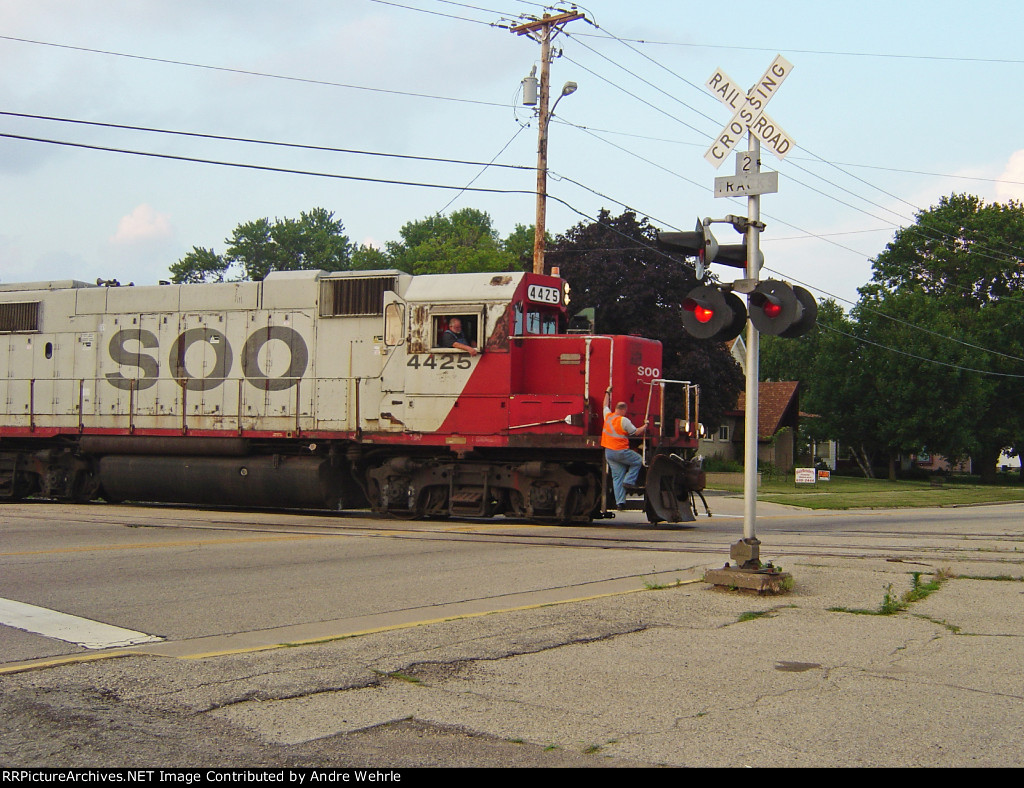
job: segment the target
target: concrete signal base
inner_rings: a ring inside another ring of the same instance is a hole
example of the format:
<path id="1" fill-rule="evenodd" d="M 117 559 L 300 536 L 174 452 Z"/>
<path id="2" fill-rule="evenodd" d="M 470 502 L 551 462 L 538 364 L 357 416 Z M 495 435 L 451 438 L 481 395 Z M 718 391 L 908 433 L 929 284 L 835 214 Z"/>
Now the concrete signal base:
<path id="1" fill-rule="evenodd" d="M 761 564 L 759 557 L 760 542 L 755 538 L 748 538 L 735 543 L 730 547 L 730 557 L 739 564 L 734 567 L 727 562 L 722 569 L 710 570 L 705 573 L 704 581 L 717 586 L 751 589 L 763 594 L 774 594 L 783 593 L 791 589 L 793 581 L 790 574 L 782 572 L 771 564 Z"/>
<path id="2" fill-rule="evenodd" d="M 779 571 L 773 567 L 768 567 L 760 569 L 746 569 L 739 567 L 732 567 L 727 563 L 723 569 L 708 570 L 704 576 L 704 581 L 720 587 L 751 589 L 763 594 L 775 594 L 784 593 L 791 589 L 793 583 L 791 574 Z"/>

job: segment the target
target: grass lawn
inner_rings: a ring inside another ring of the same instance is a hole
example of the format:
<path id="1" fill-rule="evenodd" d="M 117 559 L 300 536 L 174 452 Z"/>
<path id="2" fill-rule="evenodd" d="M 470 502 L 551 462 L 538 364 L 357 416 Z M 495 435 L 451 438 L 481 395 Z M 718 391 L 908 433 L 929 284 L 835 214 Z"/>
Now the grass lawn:
<path id="1" fill-rule="evenodd" d="M 999 502 L 1024 502 L 1024 484 L 979 485 L 971 480 L 948 479 L 941 487 L 933 487 L 929 481 L 895 481 L 833 476 L 830 481 L 797 485 L 791 476 L 784 480 L 763 479 L 757 500 L 817 509 L 928 507 Z M 708 487 L 742 493 L 742 485 L 719 485 Z"/>

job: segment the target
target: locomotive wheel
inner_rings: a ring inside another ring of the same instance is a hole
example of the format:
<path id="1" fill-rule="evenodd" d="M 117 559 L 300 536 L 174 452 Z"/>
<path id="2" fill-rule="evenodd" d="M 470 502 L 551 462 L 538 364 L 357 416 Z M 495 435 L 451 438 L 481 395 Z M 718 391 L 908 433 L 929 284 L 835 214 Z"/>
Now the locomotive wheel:
<path id="1" fill-rule="evenodd" d="M 441 518 L 447 515 L 449 510 L 447 489 L 440 486 L 434 486 L 427 489 L 420 497 L 423 503 L 422 507 L 417 507 L 422 509 L 422 516 L 427 517 Z"/>

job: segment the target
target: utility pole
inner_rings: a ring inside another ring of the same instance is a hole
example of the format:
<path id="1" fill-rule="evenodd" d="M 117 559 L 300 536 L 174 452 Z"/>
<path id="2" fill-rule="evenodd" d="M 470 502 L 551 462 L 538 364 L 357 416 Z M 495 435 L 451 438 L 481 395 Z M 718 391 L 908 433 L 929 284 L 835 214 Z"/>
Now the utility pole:
<path id="1" fill-rule="evenodd" d="M 538 150 L 535 233 L 533 263 L 533 272 L 539 274 L 544 274 L 544 263 L 546 228 L 546 201 L 548 128 L 550 120 L 549 106 L 550 92 L 550 66 L 552 57 L 551 40 L 566 23 L 585 17 L 574 10 L 554 15 L 546 14 L 541 18 L 511 28 L 511 32 L 521 35 L 528 35 L 541 43 L 541 64 L 538 121 L 539 125 L 538 138 Z"/>

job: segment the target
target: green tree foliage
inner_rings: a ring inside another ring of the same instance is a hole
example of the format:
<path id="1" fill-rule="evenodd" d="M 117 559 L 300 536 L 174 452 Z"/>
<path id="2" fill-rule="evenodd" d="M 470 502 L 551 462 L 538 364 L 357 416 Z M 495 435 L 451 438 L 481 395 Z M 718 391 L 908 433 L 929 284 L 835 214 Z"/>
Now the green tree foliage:
<path id="1" fill-rule="evenodd" d="M 378 248 L 368 245 L 362 244 L 353 251 L 351 259 L 351 269 L 361 271 L 386 269 L 392 267 L 389 259 L 385 252 Z"/>
<path id="2" fill-rule="evenodd" d="M 811 415 L 801 419 L 801 435 L 816 441 L 835 440 L 852 451 L 867 476 L 871 474 L 871 458 L 885 448 L 884 436 L 877 427 L 878 415 L 886 402 L 869 394 L 869 386 L 874 384 L 873 366 L 862 351 L 864 347 L 857 338 L 858 326 L 833 299 L 819 303 L 816 325 L 810 332 L 794 339 L 765 335 L 760 336 L 759 368 L 762 381 L 798 380 L 801 386 L 801 411 Z"/>
<path id="3" fill-rule="evenodd" d="M 603 209 L 596 223 L 581 223 L 555 239 L 546 256 L 549 265 L 559 265 L 561 274 L 571 284 L 573 310 L 595 307 L 598 332 L 612 334 L 635 334 L 660 340 L 663 346 L 664 378 L 689 380 L 701 385 L 701 420 L 711 428 L 719 425 L 727 411 L 733 409 L 744 384 L 742 372 L 723 344 L 694 339 L 682 330 L 681 301 L 697 284 L 692 268 L 669 257 L 656 248 L 656 230 L 645 219 L 638 221 L 635 213 L 628 211 L 615 218 Z M 669 397 L 669 409 L 681 416 L 678 400 Z"/>
<path id="4" fill-rule="evenodd" d="M 302 213 L 299 219 L 259 219 L 238 225 L 226 242 L 228 248 L 222 257 L 213 251 L 197 247 L 170 268 L 172 281 L 180 283 L 214 282 L 232 279 L 262 280 L 270 271 L 299 270 L 314 270 L 337 271 L 350 269 L 353 249 L 342 222 L 335 219 L 332 213 L 321 207 Z"/>
<path id="5" fill-rule="evenodd" d="M 984 480 L 994 480 L 999 451 L 1024 445 L 1024 214 L 1021 203 L 987 204 L 971 195 L 952 195 L 929 210 L 918 213 L 916 223 L 897 232 L 893 240 L 873 262 L 873 280 L 860 289 L 861 298 L 848 320 L 828 301 L 820 308 L 817 330 L 797 340 L 762 338 L 762 377 L 794 376 L 804 384 L 803 409 L 820 416 L 808 423 L 812 435 L 835 439 L 857 451 L 863 466 L 868 466 L 872 456 L 889 461 L 890 475 L 895 475 L 896 459 L 925 449 L 955 459 L 969 456 Z"/>
<path id="6" fill-rule="evenodd" d="M 229 240 L 225 259 L 243 269 L 246 279 L 261 280 L 272 271 L 308 270 L 340 271 L 349 269 L 352 251 L 350 240 L 344 233 L 342 221 L 335 220 L 332 213 L 322 208 L 316 208 L 309 212 L 303 212 L 298 220 L 289 219 L 275 220 L 272 224 L 266 219 L 261 219 L 238 226 Z"/>
<path id="7" fill-rule="evenodd" d="M 1007 447 L 1020 447 L 1024 433 L 1024 255 L 1024 204 L 988 204 L 973 195 L 955 195 L 942 199 L 939 205 L 918 214 L 916 225 L 902 229 L 873 263 L 873 281 L 861 290 L 862 299 L 854 311 L 866 339 L 902 352 L 903 356 L 873 346 L 870 355 L 884 378 L 874 388 L 887 403 L 881 427 L 891 430 L 890 452 L 907 452 L 924 448 L 955 458 L 969 456 L 984 480 L 994 480 L 999 451 Z"/>
<path id="8" fill-rule="evenodd" d="M 514 270 L 517 266 L 512 254 L 504 250 L 498 233 L 493 229 L 491 217 L 486 213 L 470 207 L 445 216 L 435 215 L 404 225 L 400 231 L 401 241 L 387 243 L 387 256 L 392 267 L 414 274 L 435 274 Z"/>
<path id="9" fill-rule="evenodd" d="M 224 282 L 230 263 L 213 250 L 194 246 L 192 250 L 176 263 L 172 264 L 169 270 L 172 282 L 188 284 L 207 282 Z"/>
<path id="10" fill-rule="evenodd" d="M 516 262 L 513 267 L 514 270 L 533 271 L 533 258 L 535 239 L 535 225 L 529 225 L 517 224 L 514 229 L 504 241 L 504 249 L 510 253 Z M 552 241 L 550 233 L 546 233 L 546 245 L 550 245 Z"/>

